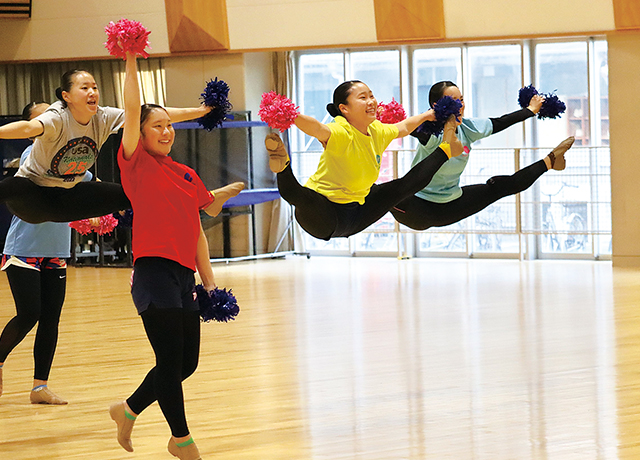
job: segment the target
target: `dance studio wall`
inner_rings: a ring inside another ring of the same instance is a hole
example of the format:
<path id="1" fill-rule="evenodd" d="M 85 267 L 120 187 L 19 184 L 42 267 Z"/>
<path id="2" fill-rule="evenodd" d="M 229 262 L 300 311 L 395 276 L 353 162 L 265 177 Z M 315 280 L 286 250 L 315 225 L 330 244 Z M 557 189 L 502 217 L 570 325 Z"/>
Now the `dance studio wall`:
<path id="1" fill-rule="evenodd" d="M 324 0 L 238 0 L 113 0 L 106 2 L 95 0 L 33 0 L 32 19 L 0 19 L 0 62 L 106 57 L 103 26 L 122 17 L 138 20 L 153 32 L 150 37 L 153 55 L 170 55 L 169 35 L 167 29 L 166 4 L 178 8 L 187 4 L 193 13 L 184 13 L 185 33 L 200 31 L 201 20 L 212 7 L 227 15 L 229 51 L 265 50 L 339 46 L 365 46 L 383 43 L 417 43 L 515 37 L 602 33 L 626 27 L 630 17 L 635 22 L 638 11 L 637 0 L 589 0 L 587 8 L 584 0 L 537 0 L 533 3 L 529 0 Z"/>

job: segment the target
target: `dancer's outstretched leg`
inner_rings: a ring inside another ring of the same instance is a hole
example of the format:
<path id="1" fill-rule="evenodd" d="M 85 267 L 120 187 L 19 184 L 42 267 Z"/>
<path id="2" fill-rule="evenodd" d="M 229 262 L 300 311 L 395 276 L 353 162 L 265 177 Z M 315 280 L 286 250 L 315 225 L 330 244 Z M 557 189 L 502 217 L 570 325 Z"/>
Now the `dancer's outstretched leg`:
<path id="1" fill-rule="evenodd" d="M 59 222 L 67 222 L 106 215 L 120 210 L 131 209 L 131 204 L 120 184 L 105 182 L 81 182 L 68 189 L 57 187 L 43 187 L 37 185 L 26 178 L 18 177 L 13 177 L 0 181 L 0 201 L 4 201 L 10 211 L 23 220 L 29 223 L 41 223 L 46 221 Z"/>
<path id="2" fill-rule="evenodd" d="M 543 174 L 550 169 L 563 170 L 566 165 L 564 157 L 565 152 L 572 146 L 575 138 L 571 137 L 561 142 L 548 156 L 526 167 L 510 176 L 495 176 L 491 178 L 484 184 L 479 184 L 462 187 L 463 193 L 458 199 L 445 203 L 436 203 L 414 196 L 408 198 L 397 204 L 391 212 L 398 222 L 415 230 L 423 230 L 433 227 L 441 227 L 457 222 L 478 212 L 502 198 L 522 192 L 528 188 Z"/>
<path id="3" fill-rule="evenodd" d="M 290 164 L 289 156 L 281 139 L 276 133 L 270 133 L 265 140 L 265 145 L 269 153 L 271 170 L 277 174 L 278 189 L 282 198 L 295 207 L 295 216 L 297 221 L 306 232 L 319 239 L 327 240 L 332 236 L 337 224 L 337 218 L 333 203 L 323 195 L 300 184 L 293 173 Z"/>

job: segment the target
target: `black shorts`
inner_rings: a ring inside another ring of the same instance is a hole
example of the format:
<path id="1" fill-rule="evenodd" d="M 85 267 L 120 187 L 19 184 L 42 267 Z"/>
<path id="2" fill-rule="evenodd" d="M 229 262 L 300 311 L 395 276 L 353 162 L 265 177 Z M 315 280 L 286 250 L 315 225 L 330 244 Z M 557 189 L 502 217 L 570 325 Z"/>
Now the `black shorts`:
<path id="1" fill-rule="evenodd" d="M 161 257 L 141 257 L 135 261 L 131 290 L 133 301 L 139 314 L 145 311 L 151 303 L 158 308 L 181 308 L 188 311 L 197 311 L 199 307 L 195 290 L 195 280 L 193 271 L 177 262 Z"/>

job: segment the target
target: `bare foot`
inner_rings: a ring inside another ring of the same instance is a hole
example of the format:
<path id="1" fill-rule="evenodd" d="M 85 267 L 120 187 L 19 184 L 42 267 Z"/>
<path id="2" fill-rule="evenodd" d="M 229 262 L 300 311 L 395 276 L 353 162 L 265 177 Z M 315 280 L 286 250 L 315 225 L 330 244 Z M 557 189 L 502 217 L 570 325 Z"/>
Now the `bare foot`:
<path id="1" fill-rule="evenodd" d="M 453 114 L 446 123 L 444 128 L 443 135 L 443 141 L 449 143 L 451 150 L 451 157 L 456 157 L 462 154 L 464 148 L 461 142 L 456 135 L 456 129 L 457 125 L 456 120 Z"/>
<path id="2" fill-rule="evenodd" d="M 242 182 L 235 182 L 221 188 L 213 190 L 215 196 L 215 200 L 210 206 L 205 209 L 206 213 L 214 217 L 218 215 L 222 210 L 223 204 L 231 198 L 238 195 L 245 187 L 245 184 Z"/>
<path id="3" fill-rule="evenodd" d="M 564 155 L 572 146 L 575 140 L 576 139 L 572 136 L 563 141 L 555 147 L 552 151 L 548 156 L 550 163 L 552 169 L 560 171 L 565 169 L 566 165 Z"/>
<path id="4" fill-rule="evenodd" d="M 277 173 L 282 172 L 290 162 L 288 154 L 282 141 L 278 134 L 274 133 L 269 133 L 265 139 L 265 145 L 269 155 L 269 165 L 272 172 Z"/>

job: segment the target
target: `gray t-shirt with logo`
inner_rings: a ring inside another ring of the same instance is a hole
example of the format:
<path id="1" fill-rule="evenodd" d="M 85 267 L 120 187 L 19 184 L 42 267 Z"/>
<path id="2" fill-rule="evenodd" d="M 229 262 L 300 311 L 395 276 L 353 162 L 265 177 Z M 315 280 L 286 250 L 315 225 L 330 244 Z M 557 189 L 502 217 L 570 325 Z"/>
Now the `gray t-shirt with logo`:
<path id="1" fill-rule="evenodd" d="M 31 153 L 23 165 L 19 169 L 15 176 L 24 177 L 41 186 L 70 188 L 82 180 L 86 172 L 95 162 L 101 147 L 110 135 L 118 130 L 124 122 L 124 110 L 110 107 L 100 107 L 87 125 L 82 125 L 75 120 L 69 109 L 65 107 L 59 101 L 54 103 L 42 114 L 35 118 L 42 123 L 44 130 L 42 135 L 35 139 Z"/>

